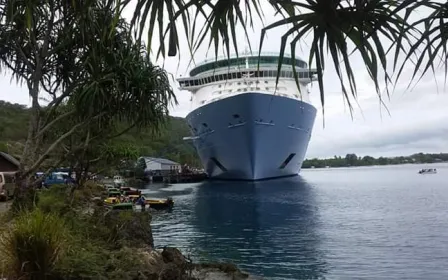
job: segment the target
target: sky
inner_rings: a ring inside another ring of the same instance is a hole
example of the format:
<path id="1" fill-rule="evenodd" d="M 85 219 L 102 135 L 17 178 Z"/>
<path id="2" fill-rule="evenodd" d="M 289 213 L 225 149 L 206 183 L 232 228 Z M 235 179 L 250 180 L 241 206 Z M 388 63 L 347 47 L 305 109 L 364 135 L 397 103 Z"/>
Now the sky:
<path id="1" fill-rule="evenodd" d="M 322 158 L 338 155 L 343 156 L 348 153 L 355 153 L 359 156 L 369 155 L 377 157 L 407 155 L 420 152 L 433 153 L 448 152 L 448 92 L 443 86 L 443 69 L 438 70 L 436 78 L 431 74 L 424 77 L 417 86 L 411 89 L 406 89 L 413 69 L 407 69 L 393 92 L 389 96 L 383 95 L 384 105 L 380 105 L 378 96 L 360 57 L 355 55 L 351 59 L 358 89 L 357 105 L 355 101 L 353 117 L 343 99 L 340 84 L 329 56 L 326 60 L 324 73 L 325 99 L 325 114 L 323 114 L 317 81 L 311 85 L 311 102 L 318 110 L 315 123 L 306 157 L 311 158 L 317 157 Z M 30 101 L 26 89 L 22 88 L 13 81 L 8 73 L 4 73 L 0 78 L 0 100 L 29 105 Z M 191 58 L 186 47 L 181 50 L 180 57 L 160 59 L 156 62 L 175 77 L 184 76 L 192 66 L 188 67 Z M 170 111 L 170 115 L 174 116 L 185 117 L 190 109 L 190 92 L 178 90 L 176 83 L 173 79 L 172 84 L 176 94 L 178 105 L 173 106 Z M 263 46 L 263 51 L 269 51 L 278 52 L 280 47 L 280 39 L 286 28 L 278 28 L 267 33 L 267 37 Z M 258 50 L 258 45 L 262 23 L 258 21 L 254 25 L 254 30 L 249 32 L 249 40 L 254 50 Z M 296 50 L 296 54 L 307 60 L 311 35 L 307 35 Z M 269 24 L 279 19 L 271 9 L 264 9 L 265 14 L 264 23 Z M 194 58 L 198 63 L 207 57 L 207 50 L 206 46 L 198 50 Z M 245 42 L 245 37 L 242 28 L 237 29 L 238 42 Z M 132 15 L 132 6 L 123 13 L 129 19 Z M 208 54 L 208 58 L 212 58 L 214 53 L 212 49 Z M 156 41 L 153 49 L 159 47 Z M 240 48 L 244 47 L 244 43 L 239 43 Z M 424 10 L 419 16 L 425 16 Z M 180 44 L 186 40 L 183 36 Z M 389 63 L 393 62 L 388 58 Z"/>

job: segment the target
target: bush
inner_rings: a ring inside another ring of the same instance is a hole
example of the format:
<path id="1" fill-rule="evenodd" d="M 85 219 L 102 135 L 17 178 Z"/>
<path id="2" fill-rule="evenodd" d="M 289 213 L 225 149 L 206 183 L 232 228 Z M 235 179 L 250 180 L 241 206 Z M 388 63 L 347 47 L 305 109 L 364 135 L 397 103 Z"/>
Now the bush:
<path id="1" fill-rule="evenodd" d="M 69 210 L 70 212 L 70 207 L 68 203 L 68 196 L 70 189 L 65 185 L 53 185 L 48 189 L 44 189 L 40 192 L 39 196 L 39 200 L 37 204 L 38 208 L 42 210 L 45 213 L 52 213 L 57 214 L 61 216 L 65 215 Z"/>
<path id="2" fill-rule="evenodd" d="M 12 225 L 7 229 L 3 233 L 0 240 L 0 253 L 2 257 L 2 274 L 15 279 L 51 279 L 54 274 L 54 269 L 56 264 L 63 254 L 67 247 L 68 235 L 64 222 L 59 216 L 49 213 L 45 213 L 38 209 L 31 211 L 19 214 Z"/>

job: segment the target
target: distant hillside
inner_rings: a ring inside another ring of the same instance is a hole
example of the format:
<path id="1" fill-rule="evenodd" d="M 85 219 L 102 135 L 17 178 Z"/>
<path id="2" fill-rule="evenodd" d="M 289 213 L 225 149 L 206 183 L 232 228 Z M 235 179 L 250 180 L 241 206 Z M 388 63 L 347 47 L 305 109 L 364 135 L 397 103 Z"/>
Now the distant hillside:
<path id="1" fill-rule="evenodd" d="M 189 129 L 185 119 L 177 117 L 169 117 L 166 127 L 161 130 L 159 136 L 146 131 L 140 132 L 130 132 L 120 137 L 140 148 L 142 156 L 164 157 L 182 163 L 186 163 L 195 166 L 200 166 L 200 162 L 192 145 L 182 140 L 183 136 L 189 136 Z M 28 109 L 23 105 L 13 104 L 0 100 L 0 150 L 14 154 L 20 153 L 20 147 L 26 140 L 28 121 Z"/>

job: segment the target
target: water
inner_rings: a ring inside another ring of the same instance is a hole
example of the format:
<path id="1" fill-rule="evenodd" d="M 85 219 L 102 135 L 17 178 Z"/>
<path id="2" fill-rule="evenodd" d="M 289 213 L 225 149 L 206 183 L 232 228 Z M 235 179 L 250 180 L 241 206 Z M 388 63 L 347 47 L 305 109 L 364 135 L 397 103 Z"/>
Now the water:
<path id="1" fill-rule="evenodd" d="M 303 170 L 300 177 L 254 183 L 222 183 L 212 182 L 164 187 L 149 186 L 148 193 L 155 197 L 173 196 L 176 203 L 172 213 L 157 213 L 153 219 L 153 230 L 156 246 L 176 246 L 197 261 L 232 261 L 245 271 L 272 279 L 448 279 L 448 185 L 446 181 L 448 174 L 448 164 L 430 165 L 438 169 L 438 174 L 418 175 L 417 170 L 430 166 L 408 165 L 380 167 Z"/>

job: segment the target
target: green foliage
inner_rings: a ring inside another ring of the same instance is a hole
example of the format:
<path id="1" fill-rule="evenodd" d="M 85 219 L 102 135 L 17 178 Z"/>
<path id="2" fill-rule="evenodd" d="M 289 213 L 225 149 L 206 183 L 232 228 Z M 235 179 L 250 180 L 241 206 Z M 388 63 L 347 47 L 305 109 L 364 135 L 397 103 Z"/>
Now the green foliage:
<path id="1" fill-rule="evenodd" d="M 69 189 L 64 185 L 54 185 L 50 187 L 52 188 L 45 190 L 44 188 L 39 194 L 39 200 L 37 205 L 40 210 L 45 213 L 50 213 L 57 214 L 60 216 L 67 214 L 71 210 L 70 206 L 67 202 L 67 198 L 69 193 Z"/>
<path id="2" fill-rule="evenodd" d="M 384 165 L 402 164 L 411 163 L 425 163 L 444 162 L 448 161 L 448 154 L 444 153 L 436 154 L 426 154 L 420 153 L 409 156 L 405 156 L 393 157 L 388 158 L 384 157 L 374 158 L 370 156 L 359 157 L 355 154 L 347 154 L 345 158 L 336 156 L 334 158 L 322 159 L 308 159 L 303 162 L 302 168 L 310 168 L 313 166 L 317 168 L 327 167 L 325 166 L 334 167 L 361 166 Z"/>
<path id="3" fill-rule="evenodd" d="M 121 159 L 130 159 L 128 166 L 123 166 L 123 170 L 134 166 L 136 156 L 148 156 L 168 158 L 175 161 L 197 167 L 202 166 L 194 148 L 190 143 L 183 141 L 183 137 L 190 135 L 189 129 L 185 119 L 176 117 L 167 117 L 167 121 L 161 127 L 158 133 L 148 130 L 140 130 L 132 129 L 112 140 L 106 142 L 101 138 L 88 147 L 87 154 L 81 158 L 81 153 L 70 154 L 68 161 L 75 159 L 93 160 L 101 157 L 101 160 L 93 164 L 93 172 L 116 167 L 121 164 Z M 21 139 L 15 138 L 22 133 L 27 131 L 28 123 L 27 119 L 29 110 L 20 105 L 18 111 L 12 104 L 5 102 L 0 102 L 0 117 L 0 127 L 8 125 L 8 130 L 4 133 L 0 134 L 0 143 L 7 143 L 9 148 L 18 151 L 12 154 L 21 154 L 20 146 L 14 145 L 15 141 L 26 142 L 26 135 Z M 15 118 L 13 114 L 24 115 L 24 118 Z M 59 156 L 61 153 L 52 154 Z M 113 174 L 113 169 L 108 172 Z"/>
<path id="4" fill-rule="evenodd" d="M 157 131 L 166 119 L 168 108 L 176 99 L 165 71 L 152 63 L 145 46 L 133 39 L 130 27 L 120 15 L 115 13 L 119 8 L 116 1 L 75 1 L 49 0 L 30 3 L 23 1 L 0 1 L 0 42 L 3 46 L 0 56 L 1 71 L 9 70 L 17 81 L 26 85 L 31 99 L 31 108 L 26 110 L 15 105 L 10 105 L 9 111 L 24 111 L 19 116 L 28 116 L 27 126 L 11 127 L 12 115 L 6 119 L 0 115 L 2 134 L 13 135 L 11 141 L 24 143 L 20 153 L 22 157 L 18 181 L 25 186 L 17 193 L 18 203 L 22 200 L 22 191 L 26 191 L 32 182 L 30 175 L 42 166 L 46 169 L 65 163 L 75 155 L 79 155 L 75 164 L 80 173 L 91 167 L 92 154 L 85 152 L 89 147 L 104 160 L 109 161 L 111 157 L 117 158 L 117 151 L 124 152 L 129 157 L 129 149 L 122 150 L 108 141 L 130 128 L 143 129 Z M 20 117 L 18 121 L 25 123 Z"/>
<path id="5" fill-rule="evenodd" d="M 67 230 L 62 219 L 55 214 L 45 213 L 37 209 L 30 212 L 26 212 L 22 213 L 16 217 L 12 226 L 4 232 L 0 241 L 0 250 L 2 257 L 2 274 L 17 279 L 47 279 L 52 276 L 57 262 L 63 256 L 67 243 Z"/>

